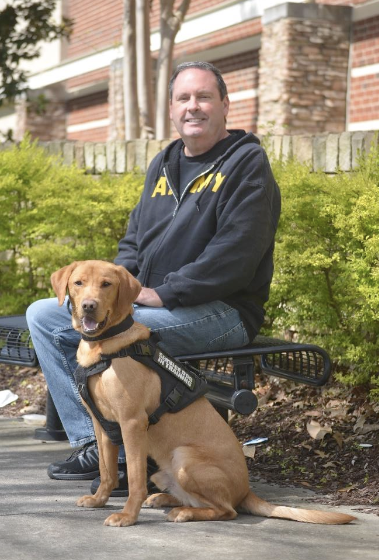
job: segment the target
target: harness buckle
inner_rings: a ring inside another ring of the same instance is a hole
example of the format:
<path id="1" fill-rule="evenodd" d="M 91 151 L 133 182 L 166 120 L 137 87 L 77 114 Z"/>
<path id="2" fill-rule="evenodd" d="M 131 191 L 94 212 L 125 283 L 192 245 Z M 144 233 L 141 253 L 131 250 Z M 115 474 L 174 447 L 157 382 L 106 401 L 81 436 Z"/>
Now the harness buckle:
<path id="1" fill-rule="evenodd" d="M 152 355 L 148 342 L 137 342 L 133 344 L 133 346 L 136 354 L 142 356 L 150 356 Z"/>
<path id="2" fill-rule="evenodd" d="M 166 398 L 164 402 L 165 402 L 170 409 L 174 408 L 175 406 L 180 400 L 183 394 L 183 391 L 179 391 L 176 387 L 171 392 Z"/>

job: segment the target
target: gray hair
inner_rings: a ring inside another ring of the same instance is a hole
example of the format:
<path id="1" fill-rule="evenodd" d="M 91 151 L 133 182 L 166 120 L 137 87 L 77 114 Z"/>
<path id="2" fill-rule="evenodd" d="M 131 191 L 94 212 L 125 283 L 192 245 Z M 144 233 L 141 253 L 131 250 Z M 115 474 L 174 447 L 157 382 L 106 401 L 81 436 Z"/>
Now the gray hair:
<path id="1" fill-rule="evenodd" d="M 169 85 L 169 95 L 170 103 L 172 100 L 174 83 L 178 75 L 185 70 L 194 68 L 206 71 L 211 71 L 216 78 L 217 84 L 221 99 L 223 100 L 228 93 L 227 88 L 221 73 L 214 65 L 208 62 L 198 61 L 192 62 L 185 62 L 178 65 L 174 71 L 170 80 Z"/>

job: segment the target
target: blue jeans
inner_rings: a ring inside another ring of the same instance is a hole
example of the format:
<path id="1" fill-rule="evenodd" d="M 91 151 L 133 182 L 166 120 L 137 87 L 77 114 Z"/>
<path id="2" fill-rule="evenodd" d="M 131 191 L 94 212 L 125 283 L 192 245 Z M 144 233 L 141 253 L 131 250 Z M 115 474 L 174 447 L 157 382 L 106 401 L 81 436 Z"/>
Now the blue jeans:
<path id="1" fill-rule="evenodd" d="M 35 301 L 27 310 L 26 316 L 35 349 L 51 395 L 69 440 L 72 448 L 95 440 L 95 434 L 91 419 L 83 405 L 75 384 L 73 373 L 77 366 L 76 355 L 81 335 L 73 329 L 70 315 L 66 303 L 60 307 L 56 298 Z M 162 348 L 173 355 L 177 355 L 237 348 L 245 345 L 250 341 L 239 314 L 235 309 L 220 301 L 215 301 L 210 303 L 191 307 L 179 307 L 170 311 L 165 308 L 155 308 L 136 305 L 133 319 L 159 332 L 162 340 Z"/>

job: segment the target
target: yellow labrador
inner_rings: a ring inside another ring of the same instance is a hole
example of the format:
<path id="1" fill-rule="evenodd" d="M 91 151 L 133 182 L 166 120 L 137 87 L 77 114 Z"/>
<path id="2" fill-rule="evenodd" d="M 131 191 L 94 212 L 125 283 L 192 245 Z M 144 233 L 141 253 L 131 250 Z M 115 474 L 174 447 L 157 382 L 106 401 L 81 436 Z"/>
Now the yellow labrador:
<path id="1" fill-rule="evenodd" d="M 240 444 L 229 427 L 204 396 L 179 412 L 164 414 L 158 423 L 149 426 L 149 417 L 160 404 L 161 381 L 157 373 L 128 356 L 115 358 L 104 372 L 90 376 L 88 380 L 88 393 L 104 418 L 119 425 L 126 452 L 129 490 L 129 497 L 121 513 L 112 513 L 104 522 L 111 526 L 129 526 L 136 522 L 142 505 L 158 508 L 172 506 L 167 520 L 177 522 L 209 520 L 232 520 L 238 515 L 236 510 L 261 516 L 283 518 L 304 522 L 328 524 L 344 524 L 356 519 L 346 514 L 293 508 L 273 505 L 259 498 L 250 490 L 246 462 Z M 89 367 L 100 361 L 102 355 L 110 355 L 139 341 L 147 340 L 150 335 L 148 327 L 131 320 L 128 328 L 122 332 L 111 330 L 132 314 L 132 305 L 141 290 L 140 283 L 122 267 L 106 262 L 95 260 L 75 262 L 53 273 L 50 281 L 61 305 L 64 301 L 67 289 L 72 303 L 72 319 L 74 328 L 83 335 L 77 354 L 79 365 Z M 117 463 L 118 450 L 85 402 L 93 420 L 99 449 L 101 483 L 95 495 L 85 495 L 78 500 L 77 505 L 87 507 L 104 507 L 112 490 L 118 486 Z M 148 454 L 156 461 L 160 469 L 152 478 L 155 485 L 165 491 L 147 498 L 146 465 Z"/>

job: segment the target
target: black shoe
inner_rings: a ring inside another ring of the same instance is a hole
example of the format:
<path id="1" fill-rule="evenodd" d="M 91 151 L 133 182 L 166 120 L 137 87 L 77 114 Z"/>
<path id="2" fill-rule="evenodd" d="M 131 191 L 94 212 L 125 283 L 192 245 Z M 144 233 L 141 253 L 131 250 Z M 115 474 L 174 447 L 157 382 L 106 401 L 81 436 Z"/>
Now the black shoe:
<path id="1" fill-rule="evenodd" d="M 129 494 L 126 464 L 123 463 L 118 465 L 118 469 L 119 486 L 112 491 L 110 495 L 112 497 L 128 497 Z M 148 478 L 158 471 L 159 469 L 157 465 L 154 460 L 148 457 L 147 466 L 147 474 Z M 148 494 L 153 494 L 162 491 L 156 487 L 153 482 L 148 479 L 147 486 Z M 100 476 L 93 480 L 91 487 L 91 493 L 95 494 L 100 484 Z"/>
<path id="2" fill-rule="evenodd" d="M 80 448 L 75 450 L 69 458 L 63 461 L 50 464 L 47 470 L 48 476 L 53 479 L 62 480 L 92 480 L 99 476 L 99 458 L 97 444 L 96 442 L 90 442 Z"/>

